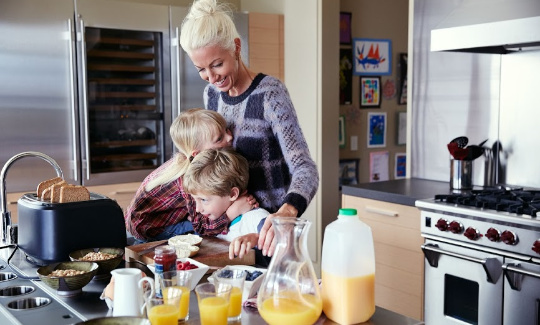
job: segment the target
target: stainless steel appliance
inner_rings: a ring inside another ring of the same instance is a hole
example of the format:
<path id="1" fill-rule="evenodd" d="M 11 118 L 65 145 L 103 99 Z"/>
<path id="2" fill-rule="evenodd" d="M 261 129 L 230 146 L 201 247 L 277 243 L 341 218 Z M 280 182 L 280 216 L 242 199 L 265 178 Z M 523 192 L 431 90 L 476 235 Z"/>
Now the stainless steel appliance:
<path id="1" fill-rule="evenodd" d="M 537 218 L 537 214 L 540 210 L 540 191 L 532 189 L 495 187 L 484 189 L 437 195 L 432 199 L 418 200 L 415 205 L 421 209 L 421 231 L 426 243 L 422 247 L 425 257 L 425 312 L 424 319 L 427 324 L 484 324 L 527 325 L 540 324 L 540 222 Z"/>
<path id="2" fill-rule="evenodd" d="M 188 8 L 111 0 L 5 0 L 0 2 L 0 136 L 1 147 L 0 164 L 5 163 L 11 156 L 24 151 L 37 151 L 45 153 L 56 160 L 64 172 L 64 177 L 68 183 L 88 186 L 140 181 L 152 170 L 171 157 L 174 148 L 169 136 L 170 122 L 184 109 L 203 106 L 202 92 L 206 84 L 178 44 L 178 32 Z M 10 193 L 34 190 L 39 181 L 55 176 L 47 165 L 33 159 L 14 166 L 8 179 Z M 244 21 L 238 20 L 239 32 L 247 36 L 247 14 L 238 14 Z M 247 51 L 247 37 L 243 49 Z"/>

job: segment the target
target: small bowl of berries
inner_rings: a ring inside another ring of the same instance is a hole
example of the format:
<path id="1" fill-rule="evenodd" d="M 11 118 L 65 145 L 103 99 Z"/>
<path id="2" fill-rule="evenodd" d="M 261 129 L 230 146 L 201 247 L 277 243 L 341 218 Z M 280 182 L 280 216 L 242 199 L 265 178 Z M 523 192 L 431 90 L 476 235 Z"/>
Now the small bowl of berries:
<path id="1" fill-rule="evenodd" d="M 216 271 L 208 278 L 208 282 L 214 283 L 214 275 L 216 272 L 220 272 L 221 276 L 226 276 L 229 271 L 232 277 L 232 271 L 237 269 L 246 271 L 247 275 L 244 284 L 242 299 L 244 301 L 256 295 L 261 285 L 267 270 L 266 269 L 251 267 L 253 266 L 239 265 L 228 265 L 223 268 Z"/>
<path id="2" fill-rule="evenodd" d="M 176 269 L 179 270 L 186 271 L 192 273 L 191 282 L 191 289 L 192 291 L 209 269 L 209 266 L 190 258 L 178 258 L 176 262 Z M 155 264 L 150 264 L 146 266 L 151 270 L 151 271 L 155 273 Z"/>

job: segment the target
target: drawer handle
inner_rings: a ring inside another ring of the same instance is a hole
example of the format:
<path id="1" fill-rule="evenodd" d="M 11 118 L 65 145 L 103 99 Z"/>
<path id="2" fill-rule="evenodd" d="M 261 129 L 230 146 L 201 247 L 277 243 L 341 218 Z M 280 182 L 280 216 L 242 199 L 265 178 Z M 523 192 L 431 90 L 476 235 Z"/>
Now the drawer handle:
<path id="1" fill-rule="evenodd" d="M 134 194 L 137 192 L 133 190 L 119 190 L 117 191 L 113 191 L 112 193 L 113 195 L 128 194 Z"/>
<path id="2" fill-rule="evenodd" d="M 378 208 L 367 206 L 365 208 L 366 213 L 367 212 L 369 212 L 387 216 L 395 217 L 399 217 L 399 213 L 394 211 L 380 209 Z"/>
<path id="3" fill-rule="evenodd" d="M 8 203 L 9 205 L 13 205 L 17 204 L 17 201 L 9 201 Z"/>

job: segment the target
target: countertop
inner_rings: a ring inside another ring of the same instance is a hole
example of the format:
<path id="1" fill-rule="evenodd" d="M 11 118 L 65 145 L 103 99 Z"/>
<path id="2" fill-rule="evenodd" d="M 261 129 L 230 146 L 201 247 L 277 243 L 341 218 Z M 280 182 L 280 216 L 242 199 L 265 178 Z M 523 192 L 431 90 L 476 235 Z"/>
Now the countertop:
<path id="1" fill-rule="evenodd" d="M 422 199 L 432 198 L 437 194 L 447 194 L 452 193 L 449 182 L 445 182 L 414 178 L 409 179 L 395 180 L 369 183 L 365 183 L 354 185 L 342 185 L 342 194 L 394 203 L 404 205 L 415 206 L 415 200 Z"/>
<path id="2" fill-rule="evenodd" d="M 98 298 L 108 281 L 92 281 L 82 289 L 82 294 L 74 297 L 61 297 L 53 290 L 38 280 L 27 280 L 19 278 L 12 280 L 0 281 L 0 290 L 13 286 L 22 285 L 28 285 L 37 287 L 36 291 L 24 296 L 29 297 L 33 296 L 51 298 L 52 303 L 46 306 L 30 310 L 11 310 L 7 306 L 11 302 L 22 297 L 0 296 L 0 323 L 19 324 L 73 324 L 80 321 L 99 317 L 111 316 L 111 312 L 103 301 Z M 28 276 L 35 276 L 37 267 L 30 264 L 24 259 L 24 255 L 20 250 L 16 251 L 8 266 L 7 261 L 12 249 L 5 248 L 0 251 L 0 267 L 5 267 L 0 272 L 5 273 L 15 270 L 21 274 Z M 372 325 L 420 325 L 424 323 L 393 312 L 377 306 L 375 313 L 370 320 L 361 324 Z M 256 309 L 244 307 L 242 311 L 242 319 L 234 324 L 262 325 L 266 324 Z M 199 310 L 195 294 L 192 290 L 190 302 L 190 316 L 186 324 L 200 324 Z M 136 267 L 146 272 L 147 275 L 152 275 L 151 271 L 139 263 L 126 263 L 124 267 Z M 316 325 L 336 324 L 322 314 Z"/>

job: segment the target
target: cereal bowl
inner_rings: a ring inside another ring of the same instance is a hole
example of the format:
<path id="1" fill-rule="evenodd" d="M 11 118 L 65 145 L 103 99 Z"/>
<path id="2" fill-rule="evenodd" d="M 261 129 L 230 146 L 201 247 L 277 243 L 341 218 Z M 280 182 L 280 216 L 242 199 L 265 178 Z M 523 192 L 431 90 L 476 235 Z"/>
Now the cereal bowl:
<path id="1" fill-rule="evenodd" d="M 110 272 L 118 266 L 121 262 L 123 258 L 125 252 L 123 248 L 113 248 L 107 247 L 105 248 L 91 248 L 78 250 L 70 253 L 69 256 L 71 261 L 81 261 L 94 262 L 98 264 L 99 268 L 96 274 L 96 278 L 106 278 L 110 277 Z M 106 258 L 110 256 L 106 255 L 107 254 L 114 255 L 114 257 Z"/>
<path id="2" fill-rule="evenodd" d="M 99 265 L 93 262 L 71 261 L 69 262 L 62 262 L 48 265 L 38 268 L 37 273 L 42 282 L 53 289 L 58 290 L 58 295 L 65 296 L 71 296 L 76 295 L 82 292 L 82 288 L 89 283 L 97 272 Z M 85 272 L 81 274 L 70 275 L 69 272 L 79 272 L 81 271 Z M 56 275 L 54 274 L 59 272 L 68 274 L 62 274 Z"/>

